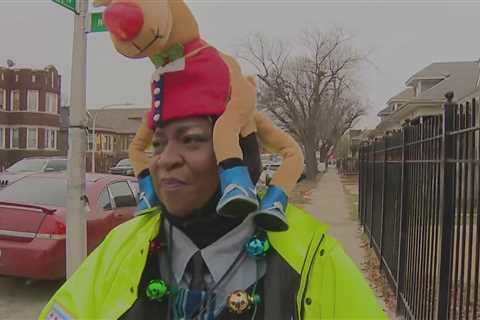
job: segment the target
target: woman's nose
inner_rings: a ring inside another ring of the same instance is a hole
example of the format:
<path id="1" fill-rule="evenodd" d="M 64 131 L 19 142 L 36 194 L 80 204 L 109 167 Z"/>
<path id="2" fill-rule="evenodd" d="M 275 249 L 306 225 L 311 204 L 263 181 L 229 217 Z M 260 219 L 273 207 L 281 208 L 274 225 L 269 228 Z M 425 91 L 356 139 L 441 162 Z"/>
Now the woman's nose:
<path id="1" fill-rule="evenodd" d="M 183 158 L 180 151 L 178 149 L 174 144 L 168 144 L 157 158 L 157 165 L 162 168 L 166 170 L 170 170 L 177 167 L 178 166 L 183 162 Z"/>
<path id="2" fill-rule="evenodd" d="M 117 2 L 119 3 L 114 3 L 107 7 L 103 14 L 103 20 L 108 30 L 119 39 L 123 41 L 128 41 L 134 39 L 140 32 L 143 26 L 144 20 L 143 10 L 136 3 L 130 2 Z"/>

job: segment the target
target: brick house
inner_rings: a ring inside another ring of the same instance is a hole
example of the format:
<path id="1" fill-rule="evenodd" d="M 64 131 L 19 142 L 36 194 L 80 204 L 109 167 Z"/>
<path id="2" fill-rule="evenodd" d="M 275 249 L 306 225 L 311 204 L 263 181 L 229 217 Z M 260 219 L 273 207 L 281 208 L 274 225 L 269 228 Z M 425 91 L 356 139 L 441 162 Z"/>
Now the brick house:
<path id="1" fill-rule="evenodd" d="M 61 77 L 54 66 L 48 66 L 42 70 L 9 68 L 0 67 L 0 170 L 9 166 L 24 157 L 41 156 L 55 156 L 62 155 L 63 146 L 59 144 L 58 135 L 60 127 L 59 105 L 61 92 Z"/>

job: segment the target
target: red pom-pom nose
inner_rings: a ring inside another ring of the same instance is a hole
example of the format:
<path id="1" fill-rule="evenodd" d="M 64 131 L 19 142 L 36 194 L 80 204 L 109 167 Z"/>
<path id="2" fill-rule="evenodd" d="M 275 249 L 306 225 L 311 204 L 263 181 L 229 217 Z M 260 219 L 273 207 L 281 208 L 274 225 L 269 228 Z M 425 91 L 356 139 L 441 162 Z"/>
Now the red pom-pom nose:
<path id="1" fill-rule="evenodd" d="M 131 40 L 137 36 L 141 30 L 144 22 L 144 19 L 142 9 L 137 4 L 129 2 L 121 3 L 115 3 L 107 7 L 103 14 L 103 19 L 107 29 L 119 39 L 123 41 L 127 41 Z"/>

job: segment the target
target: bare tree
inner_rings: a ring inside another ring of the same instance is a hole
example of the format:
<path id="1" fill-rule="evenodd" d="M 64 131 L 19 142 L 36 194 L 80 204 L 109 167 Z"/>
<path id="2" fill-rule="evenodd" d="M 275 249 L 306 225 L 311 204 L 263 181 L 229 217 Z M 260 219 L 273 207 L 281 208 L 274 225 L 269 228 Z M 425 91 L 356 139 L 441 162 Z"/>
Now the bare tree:
<path id="1" fill-rule="evenodd" d="M 353 49 L 350 44 L 351 40 L 341 29 L 334 29 L 324 34 L 316 29 L 305 29 L 294 43 L 268 39 L 261 35 L 252 35 L 240 48 L 238 56 L 254 66 L 260 80 L 258 104 L 260 108 L 272 115 L 278 124 L 290 133 L 304 148 L 308 178 L 312 179 L 318 174 L 316 152 L 320 152 L 320 161 L 325 161 L 329 150 L 335 145 L 337 141 L 354 123 L 364 113 L 364 109 L 355 93 L 355 74 L 366 57 Z"/>

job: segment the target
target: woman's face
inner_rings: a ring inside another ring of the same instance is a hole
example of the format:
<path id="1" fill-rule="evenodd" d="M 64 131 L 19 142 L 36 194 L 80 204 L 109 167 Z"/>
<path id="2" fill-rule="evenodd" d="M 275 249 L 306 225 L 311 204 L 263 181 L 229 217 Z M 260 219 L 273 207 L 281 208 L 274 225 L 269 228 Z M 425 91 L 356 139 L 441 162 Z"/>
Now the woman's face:
<path id="1" fill-rule="evenodd" d="M 181 120 L 176 120 L 169 123 L 162 128 L 156 128 L 153 139 L 154 156 L 150 169 L 157 196 L 171 214 L 180 217 L 186 217 L 195 209 L 201 208 L 216 192 L 218 185 L 218 169 L 213 149 L 212 134 L 212 125 L 207 118 L 189 118 Z"/>

